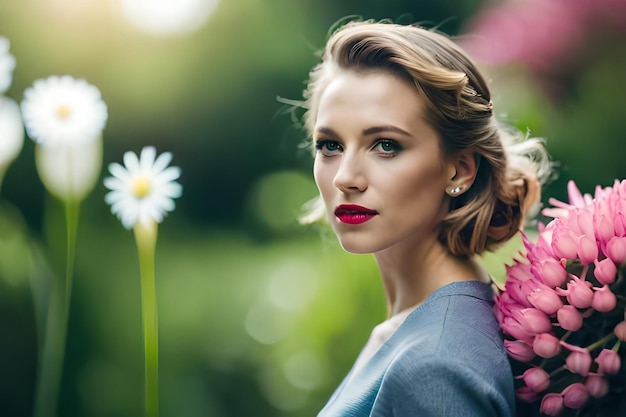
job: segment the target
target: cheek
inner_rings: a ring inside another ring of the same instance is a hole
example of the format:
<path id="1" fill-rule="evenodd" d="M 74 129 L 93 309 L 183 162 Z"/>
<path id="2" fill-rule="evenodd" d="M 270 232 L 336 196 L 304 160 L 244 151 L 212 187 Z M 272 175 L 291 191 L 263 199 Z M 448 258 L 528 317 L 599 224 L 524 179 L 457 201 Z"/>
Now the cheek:
<path id="1" fill-rule="evenodd" d="M 333 186 L 333 173 L 332 173 L 329 165 L 322 163 L 316 157 L 313 168 L 314 179 L 316 183 L 318 189 L 323 198 L 329 193 Z"/>
<path id="2" fill-rule="evenodd" d="M 408 203 L 411 202 L 426 206 L 435 205 L 440 204 L 445 192 L 445 183 L 444 178 L 439 167 L 430 167 L 430 168 L 412 172 L 397 176 L 398 179 L 394 188 L 394 195 L 397 200 L 403 200 Z"/>

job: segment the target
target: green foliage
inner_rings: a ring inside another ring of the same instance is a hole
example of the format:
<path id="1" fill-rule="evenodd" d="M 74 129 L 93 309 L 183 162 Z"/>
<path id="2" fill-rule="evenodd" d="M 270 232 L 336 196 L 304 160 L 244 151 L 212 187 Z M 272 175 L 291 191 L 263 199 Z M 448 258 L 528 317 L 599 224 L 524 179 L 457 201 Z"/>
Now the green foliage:
<path id="1" fill-rule="evenodd" d="M 302 227 L 295 222 L 302 204 L 317 194 L 311 178 L 311 154 L 298 146 L 306 140 L 276 98 L 299 99 L 308 73 L 332 23 L 347 15 L 407 22 L 423 22 L 452 34 L 461 33 L 464 21 L 482 4 L 477 1 L 338 1 L 325 0 L 223 1 L 206 25 L 196 33 L 168 38 L 139 34 L 103 4 L 67 1 L 66 10 L 58 9 L 64 1 L 36 2 L 32 0 L 1 5 L 0 22 L 18 63 L 9 95 L 20 102 L 21 92 L 37 78 L 68 73 L 98 86 L 109 109 L 109 122 L 104 133 L 105 163 L 119 160 L 124 151 L 151 144 L 175 154 L 173 164 L 182 167 L 184 192 L 176 210 L 161 227 L 156 258 L 157 294 L 159 306 L 161 408 L 163 416 L 253 416 L 294 417 L 315 415 L 348 370 L 373 327 L 386 316 L 381 284 L 372 257 L 345 254 L 325 227 Z M 83 204 L 78 230 L 76 271 L 60 405 L 63 416 L 124 417 L 142 415 L 143 370 L 137 254 L 130 233 L 122 229 L 103 202 L 104 187 L 99 187 Z M 51 275 L 63 270 L 64 228 L 60 206 L 46 198 L 34 168 L 32 143 L 27 143 L 19 159 L 8 170 L 0 197 L 0 415 L 30 416 L 37 360 L 37 330 L 42 321 L 41 303 Z M 622 38 L 601 43 L 572 80 L 567 98 L 552 102 L 522 67 L 490 68 L 498 107 L 515 126 L 547 138 L 549 150 L 564 168 L 554 190 L 561 192 L 565 179 L 574 178 L 582 190 L 626 176 L 619 151 L 624 124 L 622 113 L 624 55 Z M 482 260 L 496 279 L 503 278 L 503 262 L 509 262 L 521 245 L 518 239 Z M 566 197 L 549 188 L 544 196 Z"/>

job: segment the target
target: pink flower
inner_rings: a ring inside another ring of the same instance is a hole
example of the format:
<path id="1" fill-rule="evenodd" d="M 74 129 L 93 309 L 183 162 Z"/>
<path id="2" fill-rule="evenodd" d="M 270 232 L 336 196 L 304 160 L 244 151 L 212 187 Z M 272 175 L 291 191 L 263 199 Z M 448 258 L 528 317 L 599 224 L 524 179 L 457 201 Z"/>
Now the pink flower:
<path id="1" fill-rule="evenodd" d="M 565 296 L 568 302 L 575 307 L 583 309 L 591 306 L 593 297 L 592 284 L 571 274 L 572 281 L 571 279 L 567 284 L 567 289 L 556 288 L 555 290 L 557 294 Z"/>
<path id="2" fill-rule="evenodd" d="M 606 244 L 609 240 L 615 236 L 615 232 L 613 224 L 610 214 L 605 212 L 606 213 L 601 213 L 596 216 L 597 219 L 595 223 L 596 227 L 595 231 L 596 237 L 601 244 Z"/>
<path id="3" fill-rule="evenodd" d="M 561 299 L 553 289 L 543 285 L 536 289 L 530 294 L 527 297 L 528 301 L 536 308 L 548 315 L 554 315 L 563 305 Z"/>
<path id="4" fill-rule="evenodd" d="M 534 391 L 539 393 L 547 389 L 550 385 L 550 377 L 548 373 L 543 369 L 539 367 L 532 367 L 527 370 L 520 376 L 516 377 L 516 379 L 523 379 L 526 385 L 527 386 Z"/>
<path id="5" fill-rule="evenodd" d="M 626 259 L 626 237 L 619 237 L 617 236 L 610 239 L 606 245 L 606 254 L 616 265 L 623 266 Z"/>
<path id="6" fill-rule="evenodd" d="M 561 394 L 553 393 L 547 393 L 543 398 L 541 402 L 540 408 L 540 412 L 546 415 L 551 416 L 559 416 L 564 410 L 563 397 Z"/>
<path id="7" fill-rule="evenodd" d="M 499 323 L 502 323 L 504 317 L 510 315 L 513 307 L 520 308 L 520 307 L 515 300 L 513 300 L 508 292 L 501 292 L 495 296 L 494 302 L 494 313 Z"/>
<path id="8" fill-rule="evenodd" d="M 614 228 L 616 235 L 622 237 L 626 235 L 626 220 L 624 217 L 624 213 L 622 212 L 617 212 L 613 219 L 614 227 Z"/>
<path id="9" fill-rule="evenodd" d="M 538 400 L 540 398 L 539 397 L 538 393 L 527 386 L 523 386 L 515 390 L 515 393 L 518 398 L 523 401 L 528 403 L 532 403 Z"/>
<path id="10" fill-rule="evenodd" d="M 612 284 L 615 280 L 617 273 L 617 268 L 614 262 L 609 258 L 607 258 L 600 261 L 597 260 L 593 262 L 595 263 L 594 275 L 599 282 L 604 285 Z"/>
<path id="11" fill-rule="evenodd" d="M 574 306 L 570 305 L 565 305 L 557 311 L 557 319 L 562 328 L 566 330 L 575 331 L 579 330 L 582 326 L 583 322 L 583 318 L 581 314 Z"/>
<path id="12" fill-rule="evenodd" d="M 626 321 L 622 321 L 615 326 L 614 331 L 615 334 L 618 338 L 620 340 L 623 342 L 626 342 Z"/>
<path id="13" fill-rule="evenodd" d="M 573 345 L 571 345 L 561 341 L 562 345 L 572 352 L 567 356 L 565 363 L 565 367 L 571 372 L 579 374 L 583 376 L 587 376 L 589 372 L 592 362 L 592 358 L 590 352 L 586 349 Z"/>
<path id="14" fill-rule="evenodd" d="M 582 264 L 586 265 L 594 262 L 598 257 L 598 247 L 595 238 L 583 235 L 578 238 L 578 256 Z"/>
<path id="15" fill-rule="evenodd" d="M 574 181 L 570 180 L 567 185 L 569 203 L 573 206 L 579 208 L 583 208 L 591 204 L 591 196 L 587 194 L 583 195 L 578 188 Z"/>
<path id="16" fill-rule="evenodd" d="M 552 323 L 549 317 L 543 312 L 535 308 L 525 308 L 518 311 L 521 316 L 520 323 L 524 326 L 528 333 L 533 334 L 543 333 L 548 332 L 552 329 Z"/>
<path id="17" fill-rule="evenodd" d="M 533 275 L 531 272 L 530 265 L 516 261 L 513 266 L 506 265 L 506 271 L 507 279 L 505 283 L 505 290 L 514 301 L 525 307 L 530 307 L 532 306 L 527 299 L 528 295 L 535 290 L 540 283 Z"/>
<path id="18" fill-rule="evenodd" d="M 620 389 L 624 384 L 622 365 L 625 355 L 618 342 L 612 349 L 602 347 L 614 335 L 605 331 L 612 328 L 619 341 L 626 342 L 626 316 L 620 301 L 626 294 L 622 286 L 617 286 L 626 267 L 626 180 L 616 181 L 613 187 L 596 187 L 594 196 L 581 193 L 572 181 L 568 184 L 569 204 L 550 199 L 555 208 L 551 213 L 558 216 L 546 225 L 538 224 L 538 236 L 535 244 L 522 233 L 524 249 L 511 267 L 507 265 L 505 289 L 496 297 L 494 310 L 502 329 L 506 333 L 505 348 L 512 359 L 523 363 L 525 371 L 515 378 L 523 381 L 524 386 L 515 391 L 518 398 L 528 402 L 535 402 L 542 415 L 561 415 L 568 409 L 582 408 L 591 397 L 601 398 L 607 395 L 614 383 Z M 550 371 L 561 371 L 554 383 L 550 380 Z"/>
<path id="19" fill-rule="evenodd" d="M 593 218 L 594 213 L 593 209 L 596 208 L 592 206 L 590 207 L 586 207 L 576 210 L 576 219 L 577 229 L 580 231 L 581 235 L 587 236 L 589 240 L 595 243 L 595 232 Z M 597 251 L 597 244 L 596 246 L 596 253 Z M 596 255 L 594 258 L 598 257 Z M 580 250 L 579 253 L 580 256 Z"/>
<path id="20" fill-rule="evenodd" d="M 554 253 L 557 257 L 571 260 L 576 259 L 578 255 L 578 238 L 562 223 L 558 223 L 564 227 L 555 227 L 552 232 L 552 243 L 551 243 Z"/>
<path id="21" fill-rule="evenodd" d="M 551 358 L 559 354 L 561 350 L 560 340 L 553 335 L 549 333 L 538 334 L 534 339 L 533 344 L 533 351 L 539 356 L 545 358 Z"/>
<path id="22" fill-rule="evenodd" d="M 615 308 L 617 304 L 617 300 L 616 296 L 610 289 L 608 285 L 604 285 L 603 287 L 595 289 L 591 306 L 594 309 L 600 312 L 610 312 Z"/>
<path id="23" fill-rule="evenodd" d="M 567 217 L 571 211 L 577 208 L 583 208 L 592 204 L 592 197 L 588 194 L 582 194 L 574 181 L 570 180 L 567 184 L 567 197 L 570 203 L 565 203 L 554 198 L 549 198 L 548 201 L 555 208 L 544 208 L 541 213 L 545 216 L 557 218 L 562 217 Z"/>
<path id="24" fill-rule="evenodd" d="M 516 360 L 523 362 L 530 362 L 535 356 L 533 348 L 526 343 L 518 340 L 514 341 L 508 340 L 504 340 L 504 344 L 505 348 L 510 356 Z"/>
<path id="25" fill-rule="evenodd" d="M 598 355 L 595 360 L 598 365 L 598 373 L 605 375 L 614 375 L 618 373 L 620 369 L 621 365 L 621 359 L 618 353 L 612 350 L 607 349 L 603 349 Z"/>
<path id="26" fill-rule="evenodd" d="M 567 276 L 567 272 L 561 263 L 551 258 L 546 258 L 548 259 L 539 260 L 531 265 L 531 271 L 535 277 L 539 279 L 545 284 L 550 287 L 559 287 L 565 283 Z"/>
<path id="27" fill-rule="evenodd" d="M 516 339 L 524 341 L 528 343 L 532 343 L 532 339 L 533 335 L 528 332 L 525 326 L 516 319 L 511 316 L 505 316 L 500 323 L 500 327 L 502 328 L 503 332 L 511 336 Z"/>
<path id="28" fill-rule="evenodd" d="M 581 383 L 574 383 L 565 388 L 561 393 L 563 397 L 563 402 L 566 407 L 574 409 L 577 409 L 581 407 L 587 402 L 589 398 L 589 394 L 585 386 Z"/>
<path id="29" fill-rule="evenodd" d="M 606 378 L 600 375 L 590 373 L 586 379 L 584 383 L 585 387 L 590 395 L 595 398 L 600 398 L 604 396 L 608 393 L 609 389 L 609 384 Z"/>

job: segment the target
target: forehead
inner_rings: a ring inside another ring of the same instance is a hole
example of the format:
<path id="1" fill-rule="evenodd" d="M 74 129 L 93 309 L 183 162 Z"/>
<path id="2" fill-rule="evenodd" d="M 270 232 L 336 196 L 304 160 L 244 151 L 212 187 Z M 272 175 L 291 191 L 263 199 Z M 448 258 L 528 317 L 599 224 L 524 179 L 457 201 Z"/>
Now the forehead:
<path id="1" fill-rule="evenodd" d="M 325 126 L 329 124 L 343 123 L 347 120 L 366 122 L 372 124 L 393 124 L 405 128 L 417 128 L 425 123 L 424 112 L 424 101 L 415 85 L 400 76 L 387 71 L 377 70 L 356 71 L 352 70 L 341 70 L 336 72 L 320 96 L 315 126 Z"/>

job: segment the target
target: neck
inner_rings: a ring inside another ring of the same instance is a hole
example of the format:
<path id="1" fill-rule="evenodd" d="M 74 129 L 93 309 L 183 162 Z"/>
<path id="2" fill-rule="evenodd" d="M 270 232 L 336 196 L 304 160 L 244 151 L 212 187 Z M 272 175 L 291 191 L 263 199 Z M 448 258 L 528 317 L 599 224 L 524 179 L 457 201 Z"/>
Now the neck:
<path id="1" fill-rule="evenodd" d="M 454 256 L 438 241 L 434 240 L 409 248 L 390 248 L 375 255 L 381 274 L 388 304 L 388 313 L 390 317 L 417 306 L 423 302 L 427 297 L 439 288 L 453 282 L 478 280 L 489 283 L 489 276 L 474 260 Z"/>

